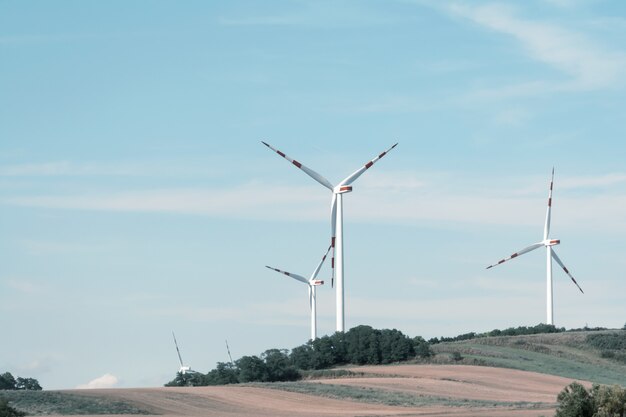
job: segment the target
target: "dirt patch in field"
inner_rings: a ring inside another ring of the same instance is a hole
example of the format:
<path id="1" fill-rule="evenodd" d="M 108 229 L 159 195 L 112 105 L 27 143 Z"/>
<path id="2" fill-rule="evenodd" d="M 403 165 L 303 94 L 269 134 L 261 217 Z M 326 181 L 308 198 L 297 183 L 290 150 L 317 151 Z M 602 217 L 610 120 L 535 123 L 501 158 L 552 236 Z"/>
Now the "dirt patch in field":
<path id="1" fill-rule="evenodd" d="M 456 393 L 454 397 L 462 398 L 512 401 L 555 402 L 558 394 L 563 388 L 575 380 L 567 378 L 531 372 L 501 368 L 460 365 L 390 365 L 392 366 L 360 367 L 351 370 L 413 379 L 417 387 L 421 386 L 434 392 L 449 392 Z M 592 385 L 588 382 L 578 381 L 589 387 Z"/>

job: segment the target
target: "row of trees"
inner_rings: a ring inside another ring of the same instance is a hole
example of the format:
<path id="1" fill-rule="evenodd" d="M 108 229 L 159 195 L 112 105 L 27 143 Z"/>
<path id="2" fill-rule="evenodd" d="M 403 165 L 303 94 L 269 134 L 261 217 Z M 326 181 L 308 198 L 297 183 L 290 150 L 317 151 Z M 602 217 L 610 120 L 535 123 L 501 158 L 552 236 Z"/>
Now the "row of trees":
<path id="1" fill-rule="evenodd" d="M 428 342 L 431 344 L 469 340 L 477 338 L 503 336 L 512 336 L 554 333 L 565 332 L 566 328 L 558 328 L 553 325 L 543 324 L 539 324 L 535 326 L 525 326 L 513 327 L 502 330 L 496 329 L 483 333 L 478 333 L 472 332 L 459 335 L 455 337 L 430 338 Z"/>
<path id="2" fill-rule="evenodd" d="M 42 390 L 42 388 L 37 380 L 33 378 L 25 378 L 19 377 L 15 378 L 10 372 L 5 372 L 4 374 L 0 374 L 0 390 Z"/>
<path id="3" fill-rule="evenodd" d="M 376 365 L 404 361 L 417 357 L 428 357 L 432 355 L 429 344 L 421 337 L 410 338 L 397 330 L 378 330 L 368 326 L 357 326 L 344 333 L 338 332 L 330 336 L 324 336 L 290 350 L 271 349 L 258 356 L 245 356 L 232 363 L 218 363 L 215 369 L 206 374 L 196 373 L 179 375 L 165 386 L 204 385 L 217 385 L 248 382 L 294 381 L 301 378 L 301 370 L 319 370 L 347 364 L 364 365 Z"/>

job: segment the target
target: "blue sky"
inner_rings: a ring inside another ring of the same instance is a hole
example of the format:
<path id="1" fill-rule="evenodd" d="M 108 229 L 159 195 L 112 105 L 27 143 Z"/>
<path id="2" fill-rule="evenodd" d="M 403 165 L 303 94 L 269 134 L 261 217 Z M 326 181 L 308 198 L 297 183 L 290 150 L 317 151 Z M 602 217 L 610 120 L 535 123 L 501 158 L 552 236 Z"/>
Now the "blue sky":
<path id="1" fill-rule="evenodd" d="M 624 238 L 626 227 L 626 147 L 625 142 L 626 4 L 616 1 L 537 0 L 525 2 L 437 1 L 345 1 L 189 2 L 138 1 L 0 1 L 0 327 L 5 341 L 0 348 L 0 370 L 38 378 L 45 388 L 72 388 L 76 386 L 157 386 L 171 379 L 178 368 L 170 332 L 175 329 L 186 363 L 204 372 L 228 358 L 223 340 L 228 339 L 234 357 L 305 343 L 309 333 L 306 287 L 263 268 L 266 264 L 308 276 L 328 246 L 330 193 L 259 143 L 264 140 L 336 182 L 397 141 L 400 145 L 358 180 L 345 200 L 347 328 L 363 323 L 429 337 L 536 324 L 545 320 L 545 256 L 538 251 L 486 272 L 486 265 L 541 239 L 550 169 L 556 166 L 552 236 L 563 241 L 557 251 L 587 294 L 581 295 L 562 271 L 555 269 L 555 324 L 567 327 L 597 326 L 622 327 L 626 320 Z M 334 331 L 334 293 L 327 285 L 318 292 L 319 334 Z M 328 266 L 320 276 L 329 282 Z"/>

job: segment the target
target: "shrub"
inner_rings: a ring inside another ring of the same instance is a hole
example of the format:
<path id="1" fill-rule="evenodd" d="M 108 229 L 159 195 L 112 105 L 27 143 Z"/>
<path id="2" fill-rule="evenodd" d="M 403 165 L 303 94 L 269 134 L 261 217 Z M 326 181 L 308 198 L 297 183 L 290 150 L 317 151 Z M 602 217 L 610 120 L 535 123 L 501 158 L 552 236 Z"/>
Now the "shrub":
<path id="1" fill-rule="evenodd" d="M 586 390 L 583 386 L 575 382 L 565 388 L 557 397 L 558 405 L 556 417 L 621 417 L 626 415 L 626 390 L 619 386 L 606 386 L 595 384 L 590 390 Z"/>
<path id="2" fill-rule="evenodd" d="M 3 398 L 0 398 L 0 417 L 22 417 L 26 415 L 25 413 L 17 410 L 10 406 L 7 399 Z"/>
<path id="3" fill-rule="evenodd" d="M 593 417 L 594 411 L 593 403 L 591 395 L 581 384 L 574 382 L 563 389 L 557 397 L 558 405 L 555 417 Z"/>

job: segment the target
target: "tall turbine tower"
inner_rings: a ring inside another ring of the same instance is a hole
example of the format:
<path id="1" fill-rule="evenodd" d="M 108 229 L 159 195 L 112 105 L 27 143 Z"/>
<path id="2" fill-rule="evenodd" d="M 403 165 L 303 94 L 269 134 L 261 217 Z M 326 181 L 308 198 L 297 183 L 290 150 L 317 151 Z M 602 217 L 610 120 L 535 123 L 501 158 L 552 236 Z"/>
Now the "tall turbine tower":
<path id="1" fill-rule="evenodd" d="M 324 281 L 315 279 L 317 276 L 331 248 L 330 246 L 318 265 L 308 280 L 302 276 L 284 271 L 266 265 L 266 267 L 275 271 L 283 274 L 308 285 L 309 302 L 311 313 L 311 340 L 315 340 L 317 338 L 316 309 L 316 287 L 324 284 Z"/>
<path id="2" fill-rule="evenodd" d="M 547 316 L 546 323 L 553 326 L 553 292 L 552 269 L 552 258 L 561 266 L 564 271 L 571 279 L 581 292 L 584 293 L 574 278 L 554 251 L 553 246 L 560 244 L 560 240 L 556 239 L 549 239 L 551 216 L 552 196 L 554 173 L 554 167 L 552 173 L 552 178 L 550 184 L 547 210 L 543 236 L 543 240 L 523 249 L 496 263 L 487 267 L 489 269 L 500 264 L 541 247 L 545 247 L 547 252 L 547 279 L 546 283 L 547 289 Z"/>
<path id="3" fill-rule="evenodd" d="M 336 330 L 343 332 L 345 328 L 344 289 L 344 269 L 343 246 L 343 194 L 351 192 L 353 188 L 351 184 L 375 163 L 384 156 L 392 149 L 396 147 L 397 143 L 387 150 L 368 162 L 362 167 L 353 173 L 338 184 L 334 186 L 324 177 L 265 142 L 261 142 L 266 146 L 274 151 L 300 169 L 316 181 L 328 189 L 332 192 L 331 215 L 331 246 L 333 249 L 333 260 L 332 264 L 333 272 L 333 282 L 335 277 L 337 282 L 336 295 L 336 309 L 337 313 L 336 324 Z"/>

